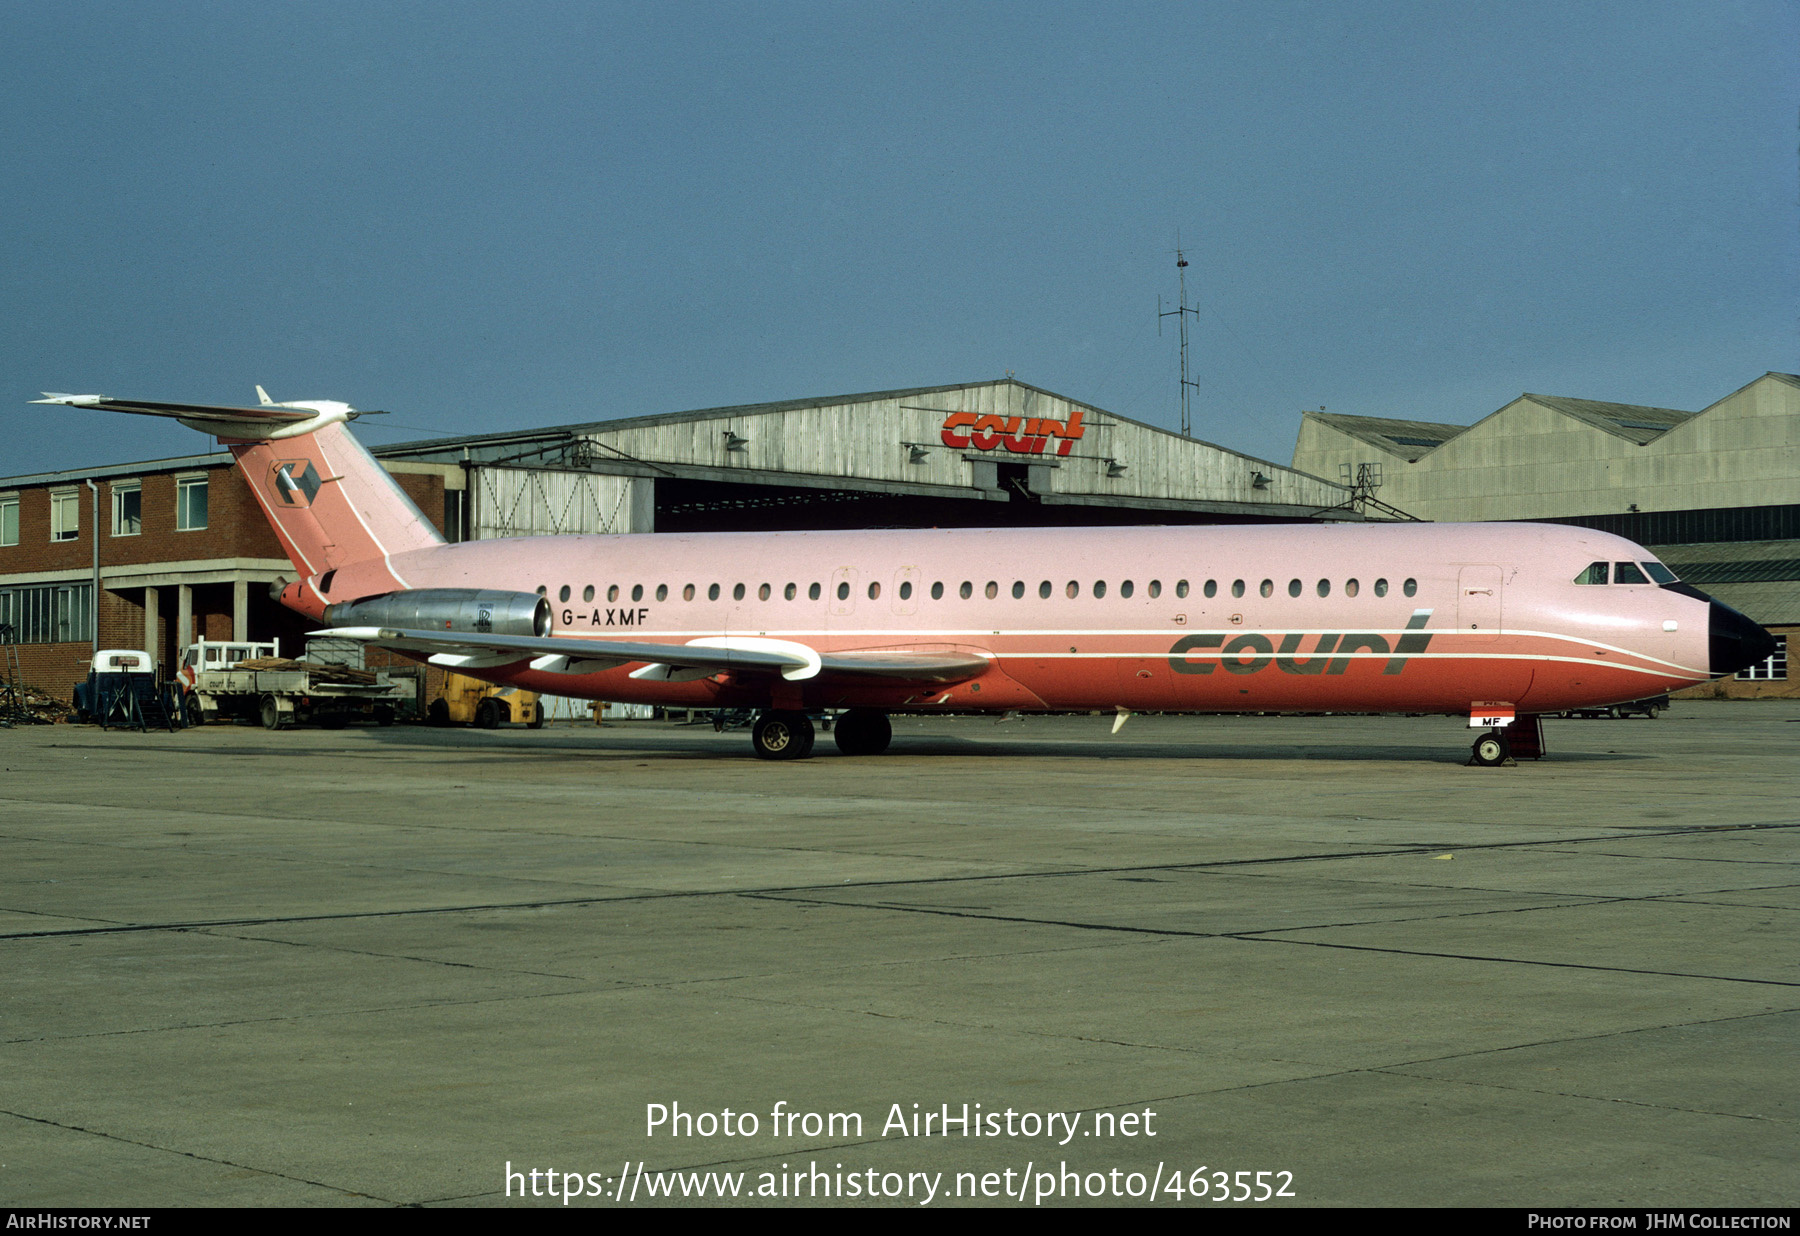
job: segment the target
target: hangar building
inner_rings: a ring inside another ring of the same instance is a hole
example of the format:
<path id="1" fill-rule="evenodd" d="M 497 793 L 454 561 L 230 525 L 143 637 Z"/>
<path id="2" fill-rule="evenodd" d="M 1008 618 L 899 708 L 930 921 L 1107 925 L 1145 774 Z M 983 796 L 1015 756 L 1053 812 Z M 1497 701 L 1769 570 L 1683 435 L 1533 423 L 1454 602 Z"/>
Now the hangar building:
<path id="1" fill-rule="evenodd" d="M 1693 689 L 1698 693 L 1741 696 L 1800 695 L 1787 670 L 1786 639 L 1800 627 L 1800 376 L 1770 372 L 1697 412 L 1526 393 L 1469 427 L 1429 421 L 1305 413 L 1292 463 L 1303 472 L 1334 478 L 1418 518 L 1449 521 L 1538 520 L 1575 524 L 1617 533 L 1650 548 L 1681 577 L 1771 629 L 1782 643 L 1775 656 L 1723 683 Z"/>
<path id="2" fill-rule="evenodd" d="M 449 540 L 565 533 L 909 527 L 1212 523 L 1358 518 L 1339 484 L 1170 432 L 1011 379 L 700 410 L 386 446 L 372 451 Z M 62 696 L 84 675 L 97 611 L 100 646 L 148 648 L 167 667 L 193 638 L 280 640 L 297 653 L 308 624 L 269 599 L 267 585 L 293 571 L 226 452 L 215 453 L 0 479 L 0 622 L 14 629 L 26 682 Z"/>

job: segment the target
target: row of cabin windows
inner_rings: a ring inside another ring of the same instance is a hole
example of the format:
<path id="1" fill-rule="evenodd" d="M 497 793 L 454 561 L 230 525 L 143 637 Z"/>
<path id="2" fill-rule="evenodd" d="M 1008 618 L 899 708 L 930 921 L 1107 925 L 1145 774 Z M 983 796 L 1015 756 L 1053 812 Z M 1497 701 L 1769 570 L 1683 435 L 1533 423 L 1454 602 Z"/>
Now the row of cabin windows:
<path id="1" fill-rule="evenodd" d="M 1626 561 L 1611 563 L 1598 561 L 1591 564 L 1575 577 L 1574 583 L 1581 585 L 1634 584 L 1663 584 L 1677 582 L 1677 576 L 1660 562 L 1648 561 L 1637 563 Z"/>
<path id="2" fill-rule="evenodd" d="M 1342 583 L 1343 596 L 1357 597 L 1363 588 L 1359 580 L 1351 577 Z M 1321 577 L 1311 589 L 1320 598 L 1332 596 L 1333 582 Z M 1069 599 L 1079 598 L 1084 590 L 1080 581 L 1070 580 L 1060 590 Z M 1300 597 L 1308 588 L 1301 579 L 1291 579 L 1286 587 L 1289 597 Z M 1130 599 L 1136 592 L 1136 581 L 1128 580 L 1118 583 L 1117 596 Z M 1375 597 L 1387 597 L 1390 588 L 1387 578 L 1377 578 L 1371 586 Z M 1095 600 L 1106 597 L 1109 585 L 1106 581 L 1094 581 L 1088 588 Z M 998 581 L 989 580 L 981 591 L 987 599 L 997 599 L 1002 588 Z M 1238 579 L 1229 583 L 1230 596 L 1240 598 L 1247 594 L 1246 580 Z M 1272 579 L 1265 579 L 1256 587 L 1260 597 L 1272 597 L 1277 587 Z M 1146 584 L 1145 592 L 1151 599 L 1162 596 L 1163 581 L 1153 579 Z M 1219 594 L 1219 581 L 1208 579 L 1201 587 L 1202 595 L 1211 599 Z M 1036 588 L 1040 599 L 1050 599 L 1056 590 L 1052 582 L 1044 579 Z M 1175 582 L 1172 593 L 1180 599 L 1190 596 L 1190 584 L 1186 579 Z M 915 592 L 912 581 L 902 581 L 897 589 L 900 600 L 910 600 Z M 976 585 L 971 581 L 963 581 L 956 592 L 963 599 L 973 598 Z M 1027 594 L 1027 584 L 1016 580 L 1011 585 L 1011 597 L 1022 600 Z M 849 600 L 852 585 L 841 580 L 834 591 L 838 600 Z M 765 582 L 756 588 L 757 599 L 767 601 L 774 595 L 773 586 Z M 824 595 L 821 583 L 813 582 L 807 588 L 807 599 L 817 601 Z M 782 589 L 783 598 L 790 601 L 798 599 L 799 585 L 789 582 Z M 671 591 L 667 584 L 658 584 L 652 595 L 657 602 L 667 601 Z M 632 585 L 628 598 L 635 603 L 645 600 L 645 585 Z M 1417 580 L 1408 577 L 1400 587 L 1406 597 L 1417 595 Z M 720 584 L 713 583 L 706 588 L 706 600 L 719 601 L 723 592 Z M 697 585 L 685 584 L 678 595 L 685 601 L 696 600 Z M 610 604 L 621 600 L 621 585 L 611 585 L 604 596 Z M 942 581 L 931 584 L 930 597 L 935 600 L 944 598 L 946 586 Z M 882 595 L 881 581 L 867 584 L 867 597 L 874 601 Z M 596 586 L 586 585 L 580 596 L 584 604 L 596 601 Z M 746 599 L 747 585 L 736 583 L 731 592 L 734 602 Z M 570 584 L 561 586 L 558 596 L 559 602 L 570 602 L 574 593 Z M 539 596 L 548 596 L 547 586 L 538 587 Z"/>

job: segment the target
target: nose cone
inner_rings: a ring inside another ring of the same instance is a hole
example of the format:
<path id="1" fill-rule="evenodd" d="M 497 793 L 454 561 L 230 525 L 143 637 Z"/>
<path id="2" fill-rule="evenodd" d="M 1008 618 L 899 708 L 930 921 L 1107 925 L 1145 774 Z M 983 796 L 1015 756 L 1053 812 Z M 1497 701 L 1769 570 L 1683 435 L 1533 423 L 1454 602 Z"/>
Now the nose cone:
<path id="1" fill-rule="evenodd" d="M 1709 613 L 1709 644 L 1710 672 L 1714 678 L 1730 675 L 1769 657 L 1776 650 L 1776 641 L 1766 630 L 1739 612 L 1713 599 Z"/>

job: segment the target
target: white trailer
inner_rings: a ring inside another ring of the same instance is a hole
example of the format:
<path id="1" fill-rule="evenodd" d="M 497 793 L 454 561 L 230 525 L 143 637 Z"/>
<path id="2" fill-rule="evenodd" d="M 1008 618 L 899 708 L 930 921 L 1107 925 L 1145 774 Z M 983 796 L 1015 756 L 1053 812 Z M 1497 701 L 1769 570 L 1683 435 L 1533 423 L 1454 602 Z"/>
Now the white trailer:
<path id="1" fill-rule="evenodd" d="M 257 721 L 270 730 L 311 722 L 335 729 L 354 719 L 368 719 L 384 725 L 393 722 L 399 704 L 414 694 L 412 684 L 394 684 L 378 673 L 371 681 L 346 681 L 354 675 L 339 667 L 292 660 L 277 667 L 257 664 L 281 661 L 278 640 L 266 642 L 212 641 L 202 640 L 188 646 L 183 655 L 179 677 L 186 690 L 190 725 L 240 719 Z"/>

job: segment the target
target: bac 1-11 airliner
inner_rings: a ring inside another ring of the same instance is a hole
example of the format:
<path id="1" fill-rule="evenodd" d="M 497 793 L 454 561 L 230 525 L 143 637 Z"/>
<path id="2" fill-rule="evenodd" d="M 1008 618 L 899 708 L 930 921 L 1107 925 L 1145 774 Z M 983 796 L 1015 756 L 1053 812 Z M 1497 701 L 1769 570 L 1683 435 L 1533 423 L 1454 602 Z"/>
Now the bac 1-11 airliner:
<path id="1" fill-rule="evenodd" d="M 214 406 L 50 393 L 42 402 L 175 418 L 226 443 L 299 575 L 278 592 L 281 603 L 330 627 L 321 633 L 382 647 L 483 679 L 548 694 L 679 707 L 757 709 L 752 747 L 764 759 L 805 758 L 814 748 L 810 712 L 841 709 L 833 737 L 845 754 L 876 754 L 889 746 L 891 713 L 1076 711 L 1436 713 L 1470 718 L 1476 764 L 1506 763 L 1511 729 L 1522 754 L 1537 750 L 1541 715 L 1635 700 L 1736 672 L 1773 652 L 1773 637 L 1749 619 L 1682 582 L 1646 549 L 1612 534 L 1556 524 L 1293 525 L 548 536 L 447 543 L 346 427 L 357 410 L 336 401 L 273 403 L 259 386 L 260 405 Z"/>

